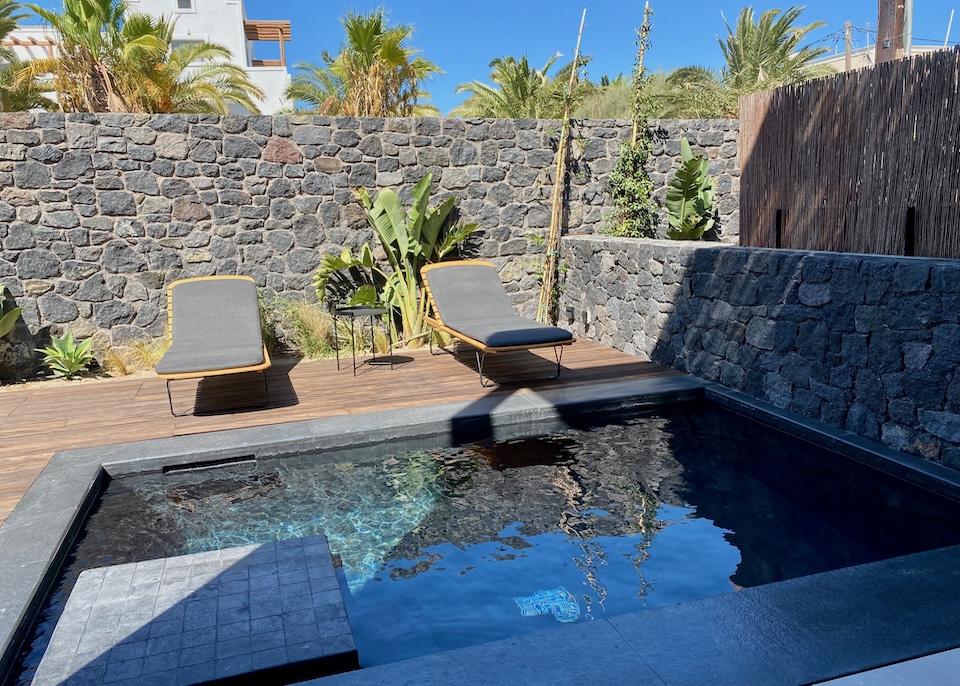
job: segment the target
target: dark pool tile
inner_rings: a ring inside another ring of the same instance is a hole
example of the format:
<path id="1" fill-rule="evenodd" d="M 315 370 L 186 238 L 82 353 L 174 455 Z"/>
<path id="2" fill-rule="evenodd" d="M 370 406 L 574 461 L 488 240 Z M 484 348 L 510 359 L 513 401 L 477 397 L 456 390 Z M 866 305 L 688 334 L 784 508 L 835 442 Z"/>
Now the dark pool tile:
<path id="1" fill-rule="evenodd" d="M 277 629 L 254 633 L 251 638 L 251 643 L 253 650 L 266 650 L 284 647 L 287 642 L 286 635 L 282 629 Z"/>
<path id="2" fill-rule="evenodd" d="M 216 643 L 209 643 L 202 645 L 193 645 L 182 650 L 180 654 L 179 667 L 190 667 L 207 663 L 211 663 L 216 657 Z"/>
<path id="3" fill-rule="evenodd" d="M 210 660 L 186 666 L 181 662 L 181 667 L 178 671 L 176 684 L 180 685 L 190 685 L 202 683 L 213 680 L 215 676 L 215 664 L 212 658 Z"/>
<path id="4" fill-rule="evenodd" d="M 288 660 L 287 652 L 284 647 L 277 647 L 253 652 L 250 656 L 252 670 L 262 670 L 280 666 L 286 664 Z"/>
<path id="5" fill-rule="evenodd" d="M 220 625 L 216 627 L 218 641 L 225 641 L 248 636 L 251 634 L 251 629 L 250 622 L 244 621 Z"/>
<path id="6" fill-rule="evenodd" d="M 174 635 L 162 636 L 148 639 L 146 643 L 146 656 L 153 656 L 180 650 L 182 634 L 172 634 Z"/>
<path id="7" fill-rule="evenodd" d="M 217 678 L 222 678 L 244 674 L 252 671 L 252 657 L 249 651 L 238 655 L 226 657 L 222 659 L 217 659 L 214 666 L 215 674 Z"/>
<path id="8" fill-rule="evenodd" d="M 216 656 L 217 660 L 235 657 L 239 655 L 246 655 L 250 653 L 251 649 L 251 640 L 248 636 L 216 642 Z"/>
<path id="9" fill-rule="evenodd" d="M 192 630 L 184 631 L 182 635 L 182 645 L 189 648 L 208 645 L 216 643 L 216 626 L 211 626 Z"/>
<path id="10" fill-rule="evenodd" d="M 717 686 L 753 683 L 772 685 L 810 683 L 960 645 L 955 628 L 960 622 L 960 546 L 818 574 L 688 603 L 613 618 L 609 621 L 668 684 L 707 683 Z M 895 629 L 909 626 L 909 632 Z"/>
<path id="11" fill-rule="evenodd" d="M 785 663 L 792 661 L 792 642 L 796 639 L 774 615 L 756 615 L 753 606 L 734 593 L 694 602 L 675 605 L 643 613 L 636 613 L 610 618 L 609 622 L 631 646 L 667 684 L 708 684 L 715 686 L 753 684 L 777 684 Z"/>
<path id="12" fill-rule="evenodd" d="M 108 664 L 104 675 L 103 682 L 107 683 L 132 679 L 140 676 L 143 672 L 144 662 L 144 658 L 137 658 L 135 659 Z"/>
<path id="13" fill-rule="evenodd" d="M 634 686 L 664 686 L 664 682 L 643 661 L 607 622 L 596 621 L 489 643 L 437 653 L 421 658 L 399 662 L 328 677 L 321 681 L 307 682 L 316 686 L 419 686 L 426 684 L 488 683 L 506 686 L 546 686 L 590 684 L 620 684 Z"/>

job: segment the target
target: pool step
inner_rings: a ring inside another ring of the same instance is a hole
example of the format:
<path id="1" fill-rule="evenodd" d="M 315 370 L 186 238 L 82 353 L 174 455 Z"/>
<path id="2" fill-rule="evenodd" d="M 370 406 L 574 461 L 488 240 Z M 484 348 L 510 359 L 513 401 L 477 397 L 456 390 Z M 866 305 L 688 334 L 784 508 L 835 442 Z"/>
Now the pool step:
<path id="1" fill-rule="evenodd" d="M 150 684 L 259 683 L 287 683 L 359 668 L 356 647 L 329 548 L 323 535 L 93 569 L 81 572 L 33 680 L 34 686 L 61 684 Z"/>

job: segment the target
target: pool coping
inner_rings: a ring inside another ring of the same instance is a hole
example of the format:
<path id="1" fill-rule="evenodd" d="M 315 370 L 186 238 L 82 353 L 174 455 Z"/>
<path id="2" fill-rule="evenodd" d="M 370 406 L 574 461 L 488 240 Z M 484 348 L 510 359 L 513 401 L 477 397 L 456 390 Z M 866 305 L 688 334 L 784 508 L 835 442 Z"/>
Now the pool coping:
<path id="1" fill-rule="evenodd" d="M 57 452 L 0 530 L 0 670 L 0 680 L 6 678 L 36 607 L 36 597 L 45 595 L 75 533 L 76 520 L 92 505 L 107 477 L 187 466 L 199 462 L 285 455 L 343 448 L 362 448 L 387 441 L 398 450 L 421 447 L 424 440 L 461 441 L 526 431 L 543 422 L 564 422 L 566 416 L 655 406 L 706 398 L 721 405 L 888 471 L 935 491 L 960 489 L 959 473 L 756 400 L 742 394 L 685 375 L 481 398 L 475 401 L 369 413 Z M 568 654 L 589 648 L 596 654 L 598 640 L 609 648 L 618 644 L 640 661 L 626 661 L 624 674 L 653 674 L 660 685 L 670 670 L 640 654 L 627 635 L 635 624 L 659 637 L 675 635 L 669 630 L 678 618 L 689 622 L 694 612 L 706 612 L 728 635 L 763 646 L 769 628 L 757 635 L 731 631 L 726 617 L 739 618 L 773 606 L 763 598 L 793 598 L 838 586 L 831 608 L 862 585 L 863 579 L 883 577 L 888 587 L 905 575 L 950 568 L 959 570 L 941 590 L 946 594 L 934 604 L 955 624 L 960 615 L 960 550 L 959 546 L 802 578 L 669 607 L 411 660 L 334 677 L 345 683 L 378 683 L 364 680 L 387 677 L 404 684 L 404 674 L 427 676 L 434 665 L 450 678 L 450 658 L 465 666 L 456 672 L 469 676 L 469 665 L 478 665 L 496 653 L 504 665 L 530 658 L 529 650 L 552 640 L 570 642 L 558 632 L 574 637 Z M 904 642 L 860 662 L 816 660 L 819 671 L 803 674 L 807 681 L 821 680 L 960 645 L 960 637 L 951 641 L 927 642 L 917 655 L 904 655 Z M 731 664 L 729 650 L 716 651 L 723 638 L 716 632 L 696 643 L 686 642 L 682 663 L 707 664 L 691 658 L 691 650 L 714 665 Z M 813 646 L 808 631 L 799 623 L 790 635 Z M 740 678 L 756 665 L 744 659 L 734 660 Z M 710 683 L 738 683 L 717 673 Z M 659 657 L 669 656 L 671 648 L 664 644 Z M 808 614 L 811 622 L 829 621 Z M 762 651 L 746 651 L 758 659 Z"/>
<path id="2" fill-rule="evenodd" d="M 108 478 L 251 456 L 261 458 L 349 448 L 361 448 L 387 442 L 398 450 L 420 448 L 424 442 L 459 441 L 532 429 L 543 422 L 562 421 L 565 415 L 654 407 L 666 403 L 681 403 L 702 399 L 705 383 L 690 376 L 679 375 L 482 397 L 481 399 L 296 422 L 78 449 L 57 451 L 0 528 L 0 662 L 0 684 L 8 677 L 33 617 L 53 583 L 85 513 L 91 508 Z"/>

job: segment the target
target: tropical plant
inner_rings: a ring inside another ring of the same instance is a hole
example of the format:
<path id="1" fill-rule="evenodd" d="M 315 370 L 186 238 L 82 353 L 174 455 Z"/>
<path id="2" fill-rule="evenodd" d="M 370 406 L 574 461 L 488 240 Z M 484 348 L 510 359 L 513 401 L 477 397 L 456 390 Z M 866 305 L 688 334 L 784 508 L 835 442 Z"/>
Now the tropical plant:
<path id="1" fill-rule="evenodd" d="M 681 165 L 667 187 L 665 205 L 670 226 L 667 231 L 668 238 L 680 240 L 697 240 L 714 225 L 713 207 L 714 197 L 713 178 L 708 173 L 708 160 L 702 156 L 694 156 L 687 138 L 681 138 Z"/>
<path id="2" fill-rule="evenodd" d="M 4 337 L 14 329 L 17 321 L 22 311 L 22 307 L 15 307 L 4 313 L 5 302 L 7 298 L 7 289 L 4 284 L 0 284 L 0 338 Z"/>
<path id="3" fill-rule="evenodd" d="M 52 91 L 52 86 L 38 79 L 29 78 L 25 79 L 19 78 L 19 74 L 28 67 L 28 63 L 15 60 L 3 65 L 0 69 L 0 111 L 6 112 L 40 110 L 52 111 L 57 109 L 57 104 L 45 94 Z"/>
<path id="4" fill-rule="evenodd" d="M 452 111 L 450 116 L 510 118 L 536 118 L 559 119 L 563 117 L 565 103 L 564 95 L 573 65 L 572 61 L 565 65 L 552 77 L 547 74 L 558 57 L 559 53 L 550 57 L 542 69 L 531 68 L 525 53 L 519 60 L 509 56 L 494 59 L 490 64 L 492 85 L 478 81 L 460 84 L 455 91 L 459 93 L 469 93 L 470 97 Z M 588 83 L 578 83 L 571 94 L 571 108 L 575 110 L 579 103 L 596 87 Z M 578 59 L 581 67 L 589 62 L 588 57 Z"/>
<path id="5" fill-rule="evenodd" d="M 132 111 L 126 95 L 137 76 L 137 65 L 144 60 L 154 60 L 164 53 L 166 47 L 153 30 L 152 22 L 138 19 L 123 20 L 128 4 L 123 0 L 64 0 L 62 11 L 58 13 L 36 5 L 26 5 L 59 33 L 58 56 L 32 61 L 18 76 L 28 79 L 51 73 L 58 102 L 64 110 L 80 112 Z"/>
<path id="6" fill-rule="evenodd" d="M 56 106 L 54 102 L 43 95 L 44 89 L 42 84 L 32 79 L 18 82 L 14 76 L 26 65 L 18 60 L 11 47 L 0 46 L 0 107 L 0 111 L 25 111 L 33 109 L 52 109 Z M 0 41 L 4 40 L 16 27 L 19 21 L 29 16 L 21 11 L 22 6 L 14 0 L 0 0 Z"/>
<path id="7" fill-rule="evenodd" d="M 5 38 L 16 28 L 19 21 L 30 16 L 22 11 L 22 7 L 17 0 L 0 0 L 0 38 Z M 6 62 L 10 62 L 16 59 L 12 48 L 5 46 L 0 46 L 0 59 Z"/>
<path id="8" fill-rule="evenodd" d="M 437 65 L 418 54 L 418 50 L 405 45 L 412 35 L 414 27 L 404 24 L 389 27 L 385 10 L 379 7 L 368 14 L 346 13 L 341 19 L 346 39 L 337 55 L 324 51 L 320 56 L 322 65 L 302 61 L 294 67 L 302 72 L 294 75 L 286 94 L 291 100 L 307 105 L 304 109 L 320 114 L 373 117 L 438 115 L 436 107 L 422 103 L 430 96 L 422 87 L 423 83 L 442 71 Z"/>
<path id="9" fill-rule="evenodd" d="M 254 115 L 260 112 L 255 100 L 264 98 L 264 92 L 252 82 L 243 68 L 230 62 L 231 52 L 224 46 L 206 41 L 192 42 L 172 48 L 174 23 L 161 18 L 153 20 L 153 30 L 168 48 L 159 56 L 146 54 L 138 66 L 141 77 L 134 82 L 130 97 L 132 109 L 150 113 L 202 113 L 227 114 L 231 104 L 238 104 Z"/>
<path id="10" fill-rule="evenodd" d="M 702 66 L 688 66 L 679 68 L 667 74 L 657 74 L 657 78 L 651 79 L 648 98 L 651 107 L 650 116 L 657 118 L 694 119 L 727 118 L 736 118 L 738 110 L 737 95 L 725 84 L 721 73 Z"/>
<path id="11" fill-rule="evenodd" d="M 44 354 L 43 362 L 55 376 L 62 378 L 72 378 L 85 369 L 94 358 L 94 353 L 91 349 L 93 338 L 75 342 L 70 331 L 62 339 L 51 335 L 51 345 L 36 350 Z"/>
<path id="12" fill-rule="evenodd" d="M 723 73 L 724 84 L 738 95 L 750 93 L 828 75 L 834 73 L 832 67 L 812 65 L 812 60 L 829 51 L 827 47 L 814 48 L 809 46 L 800 48 L 800 44 L 809 32 L 825 25 L 825 22 L 815 22 L 803 27 L 794 26 L 802 11 L 803 7 L 791 7 L 781 14 L 779 8 L 762 12 L 757 22 L 752 6 L 742 8 L 734 28 L 724 20 L 728 33 L 726 40 L 717 39 L 726 61 Z"/>
<path id="13" fill-rule="evenodd" d="M 391 322 L 392 339 L 404 344 L 416 344 L 426 332 L 424 321 L 427 311 L 427 301 L 421 293 L 420 268 L 425 264 L 439 261 L 456 251 L 458 245 L 479 227 L 474 223 L 454 223 L 452 213 L 457 200 L 448 196 L 434 207 L 428 206 L 433 177 L 429 172 L 412 190 L 413 203 L 406 213 L 397 193 L 390 189 L 383 189 L 373 201 L 365 188 L 358 188 L 354 192 L 386 255 L 388 266 L 382 269 L 376 262 L 369 244 L 364 244 L 356 255 L 345 249 L 340 255 L 326 254 L 314 278 L 318 298 L 327 299 L 327 284 L 336 276 L 355 270 L 366 274 L 347 304 L 383 305 L 393 310 L 396 316 Z"/>
<path id="14" fill-rule="evenodd" d="M 68 112 L 150 112 L 226 113 L 230 103 L 237 103 L 254 113 L 258 112 L 253 99 L 263 95 L 239 66 L 229 63 L 230 53 L 225 47 L 207 42 L 192 43 L 172 49 L 174 22 L 142 13 L 127 14 L 127 0 L 64 0 L 62 11 L 58 13 L 35 5 L 27 5 L 59 33 L 58 56 L 33 60 L 17 73 L 17 83 L 50 74 L 59 106 Z"/>

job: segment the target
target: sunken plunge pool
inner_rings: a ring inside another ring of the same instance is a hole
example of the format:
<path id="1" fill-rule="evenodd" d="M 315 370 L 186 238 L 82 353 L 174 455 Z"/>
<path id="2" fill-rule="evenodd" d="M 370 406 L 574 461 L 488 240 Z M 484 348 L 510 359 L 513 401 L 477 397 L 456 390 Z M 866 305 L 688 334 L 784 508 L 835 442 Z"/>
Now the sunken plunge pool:
<path id="1" fill-rule="evenodd" d="M 401 452 L 384 445 L 376 452 L 331 452 L 243 462 L 207 469 L 137 475 L 112 480 L 85 524 L 23 652 L 19 683 L 29 683 L 78 574 L 91 568 L 321 534 L 328 538 L 361 662 L 365 667 L 541 630 L 693 600 L 745 588 L 960 543 L 960 503 L 717 406 L 696 404 L 658 410 L 643 416 L 567 419 L 576 426 L 541 435 Z"/>

